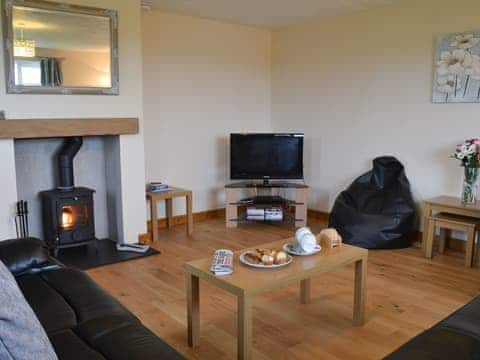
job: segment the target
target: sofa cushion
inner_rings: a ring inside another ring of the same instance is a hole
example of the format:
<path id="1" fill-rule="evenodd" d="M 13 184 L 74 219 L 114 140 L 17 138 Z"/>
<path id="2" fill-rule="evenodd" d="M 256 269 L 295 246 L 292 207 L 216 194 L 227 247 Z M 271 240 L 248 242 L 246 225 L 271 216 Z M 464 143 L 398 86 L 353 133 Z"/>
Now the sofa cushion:
<path id="1" fill-rule="evenodd" d="M 48 263 L 50 259 L 44 243 L 40 240 L 32 238 L 25 239 L 16 239 L 0 241 L 0 259 L 13 274 L 17 275 L 34 267 L 39 267 L 43 264 Z"/>
<path id="2" fill-rule="evenodd" d="M 108 333 L 127 326 L 131 323 L 130 319 L 124 316 L 114 315 L 107 316 L 101 317 L 84 322 L 80 324 L 75 328 L 75 332 L 83 339 L 90 344 L 94 344 L 97 339 L 108 334 Z"/>
<path id="3" fill-rule="evenodd" d="M 474 337 L 480 342 L 480 297 L 478 297 L 448 317 L 437 325 L 437 327 L 448 329 Z"/>
<path id="4" fill-rule="evenodd" d="M 103 356 L 88 345 L 79 337 L 71 330 L 65 330 L 60 332 L 54 333 L 49 335 L 50 339 L 59 359 L 60 360 L 106 360 Z"/>
<path id="5" fill-rule="evenodd" d="M 53 288 L 38 274 L 30 274 L 17 277 L 16 280 L 26 299 L 31 306 L 47 333 L 50 333 L 66 329 L 71 329 L 77 325 L 76 315 L 72 308 L 58 292 Z"/>
<path id="6" fill-rule="evenodd" d="M 104 291 L 84 273 L 78 270 L 71 268 L 63 268 L 55 270 L 42 272 L 40 275 L 45 282 L 59 293 L 71 307 L 77 316 L 77 322 L 80 323 L 94 319 L 114 315 L 127 317 L 133 321 L 138 321 L 138 319 L 118 302 Z"/>
<path id="7" fill-rule="evenodd" d="M 15 360 L 34 360 L 38 359 L 47 360 L 55 360 L 57 357 L 44 330 L 40 324 L 33 311 L 26 301 L 12 275 L 6 266 L 0 261 L 0 336 L 0 354 L 2 359 Z"/>
<path id="8" fill-rule="evenodd" d="M 439 328 L 435 328 L 427 331 L 416 337 L 385 358 L 387 360 L 452 360 L 476 360 L 480 359 L 480 342 L 474 338 L 451 330 Z"/>
<path id="9" fill-rule="evenodd" d="M 146 328 L 140 322 L 121 321 L 109 319 L 111 327 L 105 327 L 103 331 L 92 331 L 96 326 L 101 325 L 100 321 L 97 325 L 89 324 L 90 329 L 88 335 L 86 332 L 85 324 L 79 326 L 78 332 L 91 346 L 99 351 L 108 359 L 123 360 L 139 359 L 146 360 L 156 360 L 160 359 L 179 360 L 184 359 L 184 357 Z"/>

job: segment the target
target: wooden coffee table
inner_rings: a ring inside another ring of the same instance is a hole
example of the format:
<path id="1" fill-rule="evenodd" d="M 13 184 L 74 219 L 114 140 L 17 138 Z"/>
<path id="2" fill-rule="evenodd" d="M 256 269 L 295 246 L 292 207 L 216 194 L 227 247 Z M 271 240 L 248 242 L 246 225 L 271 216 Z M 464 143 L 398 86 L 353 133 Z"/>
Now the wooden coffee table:
<path id="1" fill-rule="evenodd" d="M 191 347 L 199 346 L 200 340 L 199 278 L 229 292 L 236 296 L 238 300 L 238 344 L 237 359 L 251 359 L 252 353 L 252 300 L 254 295 L 281 287 L 300 280 L 300 301 L 305 304 L 310 301 L 310 276 L 355 263 L 354 301 L 353 310 L 353 325 L 358 326 L 363 325 L 365 320 L 365 289 L 367 266 L 368 250 L 344 244 L 342 247 L 333 249 L 324 249 L 318 254 L 305 257 L 295 257 L 292 263 L 286 267 L 273 270 L 251 268 L 240 263 L 239 255 L 247 249 L 235 253 L 234 264 L 234 274 L 227 276 L 217 277 L 210 272 L 211 258 L 207 258 L 190 262 L 185 265 L 187 281 L 188 342 Z M 281 249 L 284 243 L 292 241 L 291 238 L 257 246 L 255 248 L 264 248 Z"/>

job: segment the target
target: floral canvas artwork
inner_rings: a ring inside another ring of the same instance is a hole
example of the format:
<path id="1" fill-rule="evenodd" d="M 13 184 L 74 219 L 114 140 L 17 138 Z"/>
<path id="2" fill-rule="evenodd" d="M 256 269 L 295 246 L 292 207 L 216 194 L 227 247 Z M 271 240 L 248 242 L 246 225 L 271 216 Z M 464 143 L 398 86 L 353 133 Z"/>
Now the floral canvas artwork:
<path id="1" fill-rule="evenodd" d="M 480 31 L 473 31 L 471 32 L 450 34 L 439 37 L 437 40 L 435 63 L 435 71 L 433 89 L 433 103 L 442 103 L 480 102 Z"/>

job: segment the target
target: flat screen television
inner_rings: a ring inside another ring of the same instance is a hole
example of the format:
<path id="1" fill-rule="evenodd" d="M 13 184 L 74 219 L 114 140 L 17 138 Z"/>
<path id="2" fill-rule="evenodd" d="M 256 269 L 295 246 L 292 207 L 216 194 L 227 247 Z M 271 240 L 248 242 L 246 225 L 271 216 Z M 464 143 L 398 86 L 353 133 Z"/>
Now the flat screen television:
<path id="1" fill-rule="evenodd" d="M 230 171 L 232 180 L 279 179 L 286 180 L 303 179 L 303 150 L 304 134 L 298 133 L 287 134 L 283 133 L 273 134 L 262 133 L 258 134 L 231 134 L 230 139 Z"/>

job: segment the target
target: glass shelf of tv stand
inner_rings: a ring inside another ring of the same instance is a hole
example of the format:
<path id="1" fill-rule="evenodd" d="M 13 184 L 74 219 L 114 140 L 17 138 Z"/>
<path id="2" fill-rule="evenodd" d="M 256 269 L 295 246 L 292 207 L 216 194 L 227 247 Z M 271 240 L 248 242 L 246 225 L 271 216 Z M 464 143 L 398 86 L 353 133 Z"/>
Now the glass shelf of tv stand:
<path id="1" fill-rule="evenodd" d="M 247 218 L 246 214 L 242 215 L 237 218 L 229 219 L 229 221 L 232 221 L 240 223 L 259 223 L 280 224 L 293 224 L 298 221 L 303 221 L 303 219 L 297 219 L 293 216 L 285 212 L 282 220 L 275 220 L 259 219 L 261 220 L 255 219 L 247 219 Z"/>
<path id="2" fill-rule="evenodd" d="M 262 208 L 272 207 L 285 206 L 300 206 L 305 204 L 303 203 L 297 202 L 293 200 L 286 199 L 282 199 L 278 201 L 266 202 L 259 202 L 242 200 L 230 203 L 228 205 L 241 206 L 253 207 Z"/>

